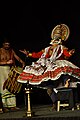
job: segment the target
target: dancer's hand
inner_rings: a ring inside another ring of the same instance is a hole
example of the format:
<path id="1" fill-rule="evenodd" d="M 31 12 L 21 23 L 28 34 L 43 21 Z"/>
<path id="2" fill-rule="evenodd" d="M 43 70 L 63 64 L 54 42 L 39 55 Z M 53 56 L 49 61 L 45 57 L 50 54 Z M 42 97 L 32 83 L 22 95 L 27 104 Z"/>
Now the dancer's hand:
<path id="1" fill-rule="evenodd" d="M 22 50 L 18 50 L 23 53 L 27 56 L 28 56 L 29 52 L 30 51 L 26 51 L 26 49 Z"/>
<path id="2" fill-rule="evenodd" d="M 71 49 L 69 53 L 72 55 L 73 53 L 74 55 L 75 49 L 72 49 L 72 51 Z"/>

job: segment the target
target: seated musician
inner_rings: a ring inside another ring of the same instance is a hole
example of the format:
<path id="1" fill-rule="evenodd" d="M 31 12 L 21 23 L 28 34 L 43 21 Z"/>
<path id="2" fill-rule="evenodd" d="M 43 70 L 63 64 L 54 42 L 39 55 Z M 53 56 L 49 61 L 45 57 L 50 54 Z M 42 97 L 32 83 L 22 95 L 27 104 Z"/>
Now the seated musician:
<path id="1" fill-rule="evenodd" d="M 6 89 L 3 90 L 3 85 L 5 81 L 8 77 L 8 76 L 11 66 L 15 66 L 15 59 L 19 61 L 21 64 L 23 68 L 25 65 L 25 63 L 19 58 L 11 47 L 10 45 L 10 41 L 6 39 L 5 39 L 3 43 L 1 48 L 0 49 L 0 92 L 2 100 L 3 107 L 3 111 L 6 112 L 13 109 L 17 109 L 16 104 L 16 98 L 14 94 L 12 94 Z"/>
<path id="2" fill-rule="evenodd" d="M 77 82 L 78 84 L 77 79 L 73 80 L 74 78 L 66 74 L 67 75 L 62 75 L 60 80 L 59 80 L 58 84 L 54 83 L 57 85 L 52 84 L 47 86 L 47 92 L 50 97 L 52 101 L 53 105 L 51 109 L 54 110 L 56 110 L 57 102 L 57 96 L 58 90 L 63 89 L 69 88 L 72 89 L 73 93 L 73 97 L 70 97 L 69 101 L 70 99 L 71 103 L 72 101 L 74 105 L 75 108 L 75 105 L 78 101 L 78 97 L 77 84 Z M 54 87 L 55 86 L 57 87 Z M 66 97 L 66 96 L 65 95 L 65 97 Z M 73 98 L 73 101 L 72 99 Z M 72 107 L 73 107 L 74 106 L 72 106 Z"/>

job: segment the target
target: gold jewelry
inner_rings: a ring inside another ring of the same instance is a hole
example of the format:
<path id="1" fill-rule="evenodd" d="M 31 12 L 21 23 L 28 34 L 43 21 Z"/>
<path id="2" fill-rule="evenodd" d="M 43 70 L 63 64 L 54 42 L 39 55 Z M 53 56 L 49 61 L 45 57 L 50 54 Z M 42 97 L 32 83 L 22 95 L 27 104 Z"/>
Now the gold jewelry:
<path id="1" fill-rule="evenodd" d="M 32 53 L 29 53 L 28 56 L 31 57 L 32 55 Z"/>

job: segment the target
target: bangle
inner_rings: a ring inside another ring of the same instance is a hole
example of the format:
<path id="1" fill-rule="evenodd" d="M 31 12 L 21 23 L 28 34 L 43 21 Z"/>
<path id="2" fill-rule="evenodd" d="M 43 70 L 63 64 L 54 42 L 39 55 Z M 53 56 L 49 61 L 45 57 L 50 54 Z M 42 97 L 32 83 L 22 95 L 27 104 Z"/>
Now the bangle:
<path id="1" fill-rule="evenodd" d="M 32 56 L 32 53 L 29 53 L 28 56 Z"/>

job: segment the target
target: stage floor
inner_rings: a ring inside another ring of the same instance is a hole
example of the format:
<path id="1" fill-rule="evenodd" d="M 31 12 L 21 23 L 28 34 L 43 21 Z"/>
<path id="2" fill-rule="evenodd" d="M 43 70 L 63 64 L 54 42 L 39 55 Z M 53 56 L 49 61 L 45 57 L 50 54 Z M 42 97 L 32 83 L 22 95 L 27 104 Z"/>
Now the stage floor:
<path id="1" fill-rule="evenodd" d="M 52 111 L 50 110 L 51 106 L 52 105 L 34 105 L 32 108 L 32 112 L 36 113 L 31 117 L 34 118 L 48 118 L 46 117 L 51 118 L 52 117 L 53 118 L 58 117 L 56 118 L 64 117 L 68 118 L 67 117 L 69 118 L 70 117 L 80 117 L 80 110 L 76 110 L 76 108 L 74 111 L 70 110 L 62 110 L 58 112 L 56 111 Z M 20 109 L 16 111 L 10 111 L 6 113 L 0 113 L 0 119 L 12 119 L 17 118 L 15 119 L 20 118 L 27 118 L 26 114 L 27 112 L 27 108 L 23 107 L 20 107 Z"/>

